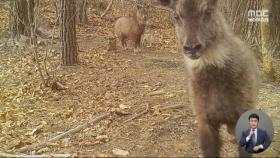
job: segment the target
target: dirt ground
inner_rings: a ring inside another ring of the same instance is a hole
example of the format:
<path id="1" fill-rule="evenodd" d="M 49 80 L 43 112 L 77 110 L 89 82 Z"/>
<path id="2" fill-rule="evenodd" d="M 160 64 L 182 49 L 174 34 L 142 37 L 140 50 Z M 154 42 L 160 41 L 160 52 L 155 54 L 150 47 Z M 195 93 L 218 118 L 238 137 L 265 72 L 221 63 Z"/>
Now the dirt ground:
<path id="1" fill-rule="evenodd" d="M 40 84 L 41 80 L 33 58 L 32 52 L 27 48 L 14 49 L 1 47 L 0 54 L 0 152 L 14 152 L 21 147 L 27 145 L 44 141 L 66 131 L 84 123 L 90 119 L 103 112 L 121 111 L 118 115 L 114 115 L 77 133 L 43 148 L 29 152 L 33 154 L 52 153 L 69 153 L 75 155 L 90 157 L 96 156 L 105 157 L 115 156 L 114 149 L 120 149 L 129 152 L 129 157 L 196 157 L 201 156 L 198 145 L 197 125 L 186 90 L 186 76 L 182 54 L 176 52 L 175 36 L 172 28 L 168 30 L 150 25 L 147 30 L 144 45 L 139 52 L 129 48 L 123 51 L 118 44 L 117 51 L 106 52 L 108 30 L 99 31 L 103 26 L 97 22 L 94 27 L 78 28 L 79 57 L 80 65 L 69 67 L 59 66 L 59 53 L 58 40 L 56 40 L 53 48 L 47 59 L 47 68 L 56 68 L 49 72 L 56 76 L 56 80 L 66 86 L 66 90 L 56 91 L 44 87 Z M 280 124 L 280 86 L 270 83 L 262 83 L 259 95 L 257 108 L 265 112 L 272 118 L 275 132 L 273 141 L 269 149 L 256 156 L 265 157 L 280 157 L 280 138 L 279 134 Z M 221 133 L 224 143 L 222 149 L 222 157 L 237 157 L 237 145 L 232 143 L 233 137 L 226 133 L 226 127 L 221 127 Z M 180 105 L 183 107 L 161 111 L 157 111 L 158 107 Z M 144 110 L 149 106 L 148 112 L 129 122 L 124 122 Z M 46 46 L 41 46 L 39 50 L 40 61 L 44 59 Z"/>

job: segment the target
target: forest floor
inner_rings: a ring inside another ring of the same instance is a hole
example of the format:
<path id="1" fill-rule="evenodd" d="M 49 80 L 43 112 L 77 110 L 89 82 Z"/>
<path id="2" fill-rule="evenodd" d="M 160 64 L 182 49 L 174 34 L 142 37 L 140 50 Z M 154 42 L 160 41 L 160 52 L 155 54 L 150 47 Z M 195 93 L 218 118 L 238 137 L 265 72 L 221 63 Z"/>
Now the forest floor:
<path id="1" fill-rule="evenodd" d="M 59 42 L 57 39 L 47 59 L 47 66 L 53 68 L 50 73 L 55 75 L 57 80 L 67 88 L 58 92 L 42 86 L 40 77 L 34 61 L 32 51 L 28 48 L 23 47 L 15 49 L 1 47 L 0 54 L 0 152 L 13 152 L 24 146 L 44 141 L 84 123 L 93 117 L 103 112 L 122 111 L 121 114 L 105 119 L 97 124 L 93 124 L 84 130 L 33 152 L 38 154 L 47 153 L 70 153 L 90 157 L 94 156 L 107 157 L 115 156 L 118 148 L 122 154 L 128 152 L 128 156 L 147 157 L 196 157 L 201 156 L 198 145 L 197 123 L 191 107 L 186 89 L 186 76 L 182 54 L 176 52 L 175 36 L 172 29 L 166 30 L 166 28 L 154 27 L 160 25 L 149 25 L 142 49 L 136 52 L 131 48 L 124 50 L 118 45 L 116 51 L 107 52 L 107 38 L 110 31 L 103 28 L 105 26 L 96 19 L 93 27 L 78 28 L 79 57 L 80 63 L 76 66 L 67 67 L 59 66 Z M 270 83 L 262 83 L 259 95 L 257 108 L 267 113 L 273 120 L 275 132 L 273 142 L 269 149 L 257 156 L 264 157 L 276 157 L 280 155 L 280 114 L 280 86 Z M 237 145 L 232 143 L 233 137 L 226 133 L 226 127 L 221 127 L 221 133 L 224 143 L 222 149 L 222 156 L 229 157 L 237 157 Z M 179 104 L 183 107 L 159 111 L 159 107 L 171 106 Z M 39 50 L 39 61 L 43 60 L 46 46 L 41 46 Z M 125 122 L 136 114 L 144 111 L 149 107 L 146 113 L 135 119 Z M 45 31 L 51 35 L 51 29 Z M 108 26 L 113 24 L 109 21 Z"/>

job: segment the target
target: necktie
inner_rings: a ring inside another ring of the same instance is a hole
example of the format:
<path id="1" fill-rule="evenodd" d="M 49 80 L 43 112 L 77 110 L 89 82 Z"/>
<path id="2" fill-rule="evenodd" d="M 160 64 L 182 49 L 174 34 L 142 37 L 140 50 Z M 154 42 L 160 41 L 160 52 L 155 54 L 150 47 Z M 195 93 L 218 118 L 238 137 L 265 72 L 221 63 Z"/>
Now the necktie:
<path id="1" fill-rule="evenodd" d="M 255 147 L 256 143 L 256 140 L 257 142 L 255 135 L 255 129 L 253 129 L 253 133 L 254 132 L 252 136 L 252 141 Z"/>

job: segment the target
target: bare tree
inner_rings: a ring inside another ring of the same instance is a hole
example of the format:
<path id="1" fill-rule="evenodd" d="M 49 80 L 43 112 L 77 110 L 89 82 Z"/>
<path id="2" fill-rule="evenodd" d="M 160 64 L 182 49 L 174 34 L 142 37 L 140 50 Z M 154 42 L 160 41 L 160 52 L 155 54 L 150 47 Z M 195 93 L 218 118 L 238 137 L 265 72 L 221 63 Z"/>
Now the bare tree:
<path id="1" fill-rule="evenodd" d="M 228 21 L 231 25 L 234 31 L 244 40 L 250 45 L 252 49 L 259 53 L 258 56 L 261 56 L 260 51 L 261 53 L 261 39 L 260 41 L 261 36 L 260 27 L 260 23 L 256 22 L 249 22 L 248 19 L 248 11 L 251 10 L 261 10 L 262 6 L 262 0 L 233 0 L 235 1 L 229 0 L 223 0 L 225 1 L 220 1 L 220 7 L 226 16 Z"/>
<path id="2" fill-rule="evenodd" d="M 279 72 L 276 62 L 279 62 L 280 56 L 280 10 L 280 1 L 278 0 L 225 0 L 220 2 L 220 7 L 226 15 L 228 22 L 230 22 L 234 30 L 242 39 L 246 40 L 251 47 L 254 51 L 259 60 L 263 61 L 264 74 L 265 78 L 270 80 L 274 78 L 273 76 L 280 76 L 277 72 Z M 250 22 L 248 19 L 248 10 L 256 11 L 265 10 L 269 10 L 269 22 Z"/>
<path id="3" fill-rule="evenodd" d="M 72 65 L 77 64 L 78 60 L 77 44 L 76 37 L 76 21 L 75 23 L 76 0 L 60 0 L 60 5 L 61 9 L 60 14 L 61 42 L 62 52 L 61 57 L 61 61 L 62 65 Z"/>
<path id="4" fill-rule="evenodd" d="M 34 22 L 33 24 L 34 18 L 34 12 L 35 2 L 34 0 L 11 0 L 10 3 L 10 20 L 9 25 L 12 39 L 13 38 L 20 35 L 30 36 L 31 34 L 30 29 L 31 31 L 30 27 L 34 27 Z M 37 4 L 38 2 L 38 0 L 36 0 Z"/>

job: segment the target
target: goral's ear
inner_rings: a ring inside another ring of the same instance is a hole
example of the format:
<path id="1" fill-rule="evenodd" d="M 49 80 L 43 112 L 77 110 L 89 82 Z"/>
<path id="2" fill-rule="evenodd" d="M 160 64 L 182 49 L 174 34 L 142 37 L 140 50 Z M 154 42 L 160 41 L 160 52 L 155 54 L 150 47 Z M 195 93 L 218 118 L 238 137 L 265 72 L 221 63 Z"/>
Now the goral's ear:
<path id="1" fill-rule="evenodd" d="M 174 9 L 178 0 L 153 0 L 153 4 L 162 6 L 167 8 Z"/>

